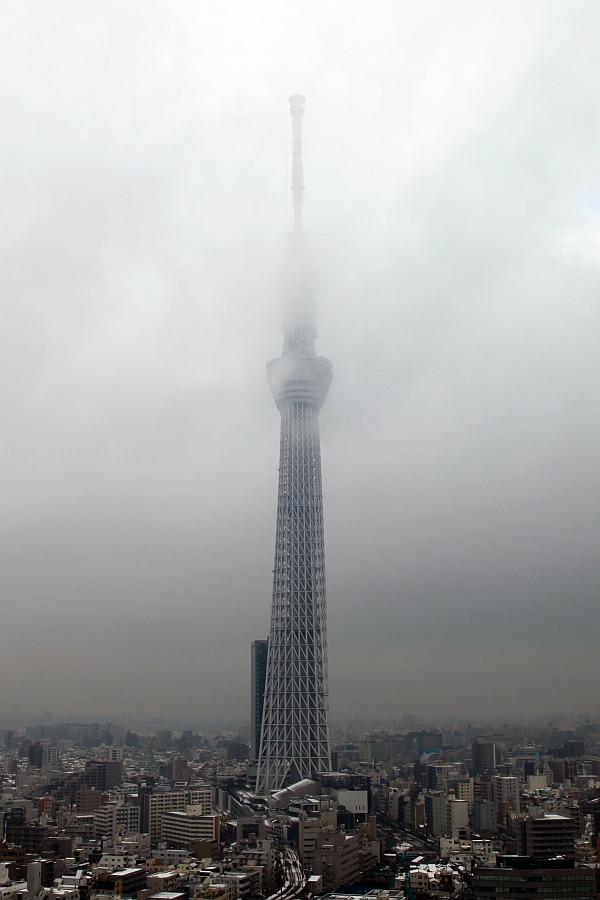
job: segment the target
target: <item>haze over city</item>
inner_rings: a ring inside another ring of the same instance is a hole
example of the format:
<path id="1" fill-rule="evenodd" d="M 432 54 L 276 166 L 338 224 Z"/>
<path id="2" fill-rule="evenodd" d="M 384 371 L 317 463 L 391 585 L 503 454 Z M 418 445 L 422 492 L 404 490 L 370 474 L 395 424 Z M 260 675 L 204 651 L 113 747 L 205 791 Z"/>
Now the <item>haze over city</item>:
<path id="1" fill-rule="evenodd" d="M 321 416 L 332 720 L 403 715 L 483 717 L 548 715 L 564 709 L 598 715 L 600 338 L 600 11 L 596 3 L 514 2 L 295 3 L 9 2 L 2 4 L 0 158 L 3 203 L 2 282 L 2 635 L 0 649 L 1 716 L 36 716 L 48 709 L 58 716 L 248 716 L 250 641 L 268 635 L 275 526 L 279 420 L 265 377 L 265 362 L 281 353 L 281 272 L 291 219 L 289 94 L 305 94 L 305 217 L 316 278 L 317 350 L 333 361 L 334 379 Z"/>

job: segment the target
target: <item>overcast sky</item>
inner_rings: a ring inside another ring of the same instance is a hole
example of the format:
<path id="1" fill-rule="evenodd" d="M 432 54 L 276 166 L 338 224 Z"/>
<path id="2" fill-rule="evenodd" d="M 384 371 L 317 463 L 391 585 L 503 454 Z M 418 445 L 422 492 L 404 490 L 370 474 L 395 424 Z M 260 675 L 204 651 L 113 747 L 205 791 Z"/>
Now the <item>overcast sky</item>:
<path id="1" fill-rule="evenodd" d="M 597 0 L 502 2 L 201 0 L 3 1 L 0 14 L 1 369 L 1 717 L 37 715 L 48 708 L 57 716 L 248 716 L 250 641 L 268 634 L 274 544 L 279 418 L 265 379 L 265 362 L 281 352 L 280 280 L 287 232 L 291 227 L 289 94 L 305 94 L 305 217 L 317 279 L 318 351 L 333 360 L 334 381 L 321 416 L 328 591 L 332 720 L 376 716 L 393 720 L 406 712 L 472 718 L 598 711 L 600 604 L 600 9 Z"/>

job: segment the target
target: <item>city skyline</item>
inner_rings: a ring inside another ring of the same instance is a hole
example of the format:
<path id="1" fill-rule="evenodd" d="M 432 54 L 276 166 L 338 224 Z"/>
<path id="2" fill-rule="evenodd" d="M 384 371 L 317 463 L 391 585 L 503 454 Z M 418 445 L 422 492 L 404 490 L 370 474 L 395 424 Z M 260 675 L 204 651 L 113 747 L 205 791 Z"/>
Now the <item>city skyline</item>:
<path id="1" fill-rule="evenodd" d="M 0 666 L 4 715 L 109 716 L 248 716 L 249 645 L 264 634 L 269 615 L 277 459 L 273 436 L 278 420 L 262 369 L 280 340 L 278 268 L 288 227 L 288 127 L 281 105 L 297 90 L 310 97 L 307 226 L 318 281 L 320 345 L 336 363 L 336 377 L 321 418 L 328 584 L 330 705 L 332 721 L 366 718 L 394 720 L 407 709 L 428 716 L 524 716 L 576 707 L 595 716 L 597 679 L 600 386 L 598 287 L 600 282 L 599 63 L 600 12 L 595 4 L 484 4 L 384 3 L 371 15 L 356 1 L 283 10 L 275 3 L 164 6 L 158 3 L 3 5 L 0 68 L 5 84 L 0 149 L 3 195 L 0 475 L 4 491 L 0 538 L 3 608 Z"/>

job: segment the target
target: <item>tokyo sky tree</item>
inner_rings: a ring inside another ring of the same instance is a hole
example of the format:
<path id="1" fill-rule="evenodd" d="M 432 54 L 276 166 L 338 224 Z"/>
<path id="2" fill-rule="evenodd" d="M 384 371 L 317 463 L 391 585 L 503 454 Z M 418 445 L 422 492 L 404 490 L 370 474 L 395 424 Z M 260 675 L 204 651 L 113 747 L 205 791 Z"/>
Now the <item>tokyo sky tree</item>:
<path id="1" fill-rule="evenodd" d="M 282 355 L 267 364 L 268 381 L 281 416 L 279 478 L 272 609 L 256 791 L 262 795 L 280 789 L 284 785 L 331 769 L 329 735 L 325 579 L 319 415 L 332 378 L 331 362 L 316 355 L 314 345 L 316 337 L 306 235 L 302 227 L 303 176 L 302 145 L 303 96 L 290 97 L 292 124 L 292 185 L 294 228 L 289 238 L 285 277 L 284 341 Z"/>

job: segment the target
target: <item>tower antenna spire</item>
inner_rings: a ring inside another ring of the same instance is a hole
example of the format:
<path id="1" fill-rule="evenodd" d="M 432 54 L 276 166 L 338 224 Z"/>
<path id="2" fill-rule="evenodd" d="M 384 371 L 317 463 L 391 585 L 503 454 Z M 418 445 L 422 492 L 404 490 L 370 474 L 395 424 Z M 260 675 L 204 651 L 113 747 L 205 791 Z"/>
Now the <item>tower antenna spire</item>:
<path id="1" fill-rule="evenodd" d="M 281 417 L 279 480 L 271 620 L 267 656 L 256 789 L 262 796 L 281 789 L 285 783 L 311 778 L 317 773 L 331 771 L 328 700 L 327 640 L 323 508 L 319 430 L 319 412 L 325 400 L 332 377 L 331 361 L 316 355 L 313 342 L 315 338 L 307 261 L 307 235 L 302 229 L 303 174 L 302 167 L 302 125 L 304 97 L 293 95 L 290 99 L 293 137 L 292 189 L 295 227 L 288 237 L 285 290 L 284 341 L 283 354 L 267 363 L 268 380 Z"/>
<path id="2" fill-rule="evenodd" d="M 292 123 L 292 193 L 294 216 L 294 228 L 296 232 L 302 231 L 302 214 L 304 185 L 303 168 L 303 140 L 302 129 L 305 97 L 299 95 L 294 95 L 289 98 Z"/>

